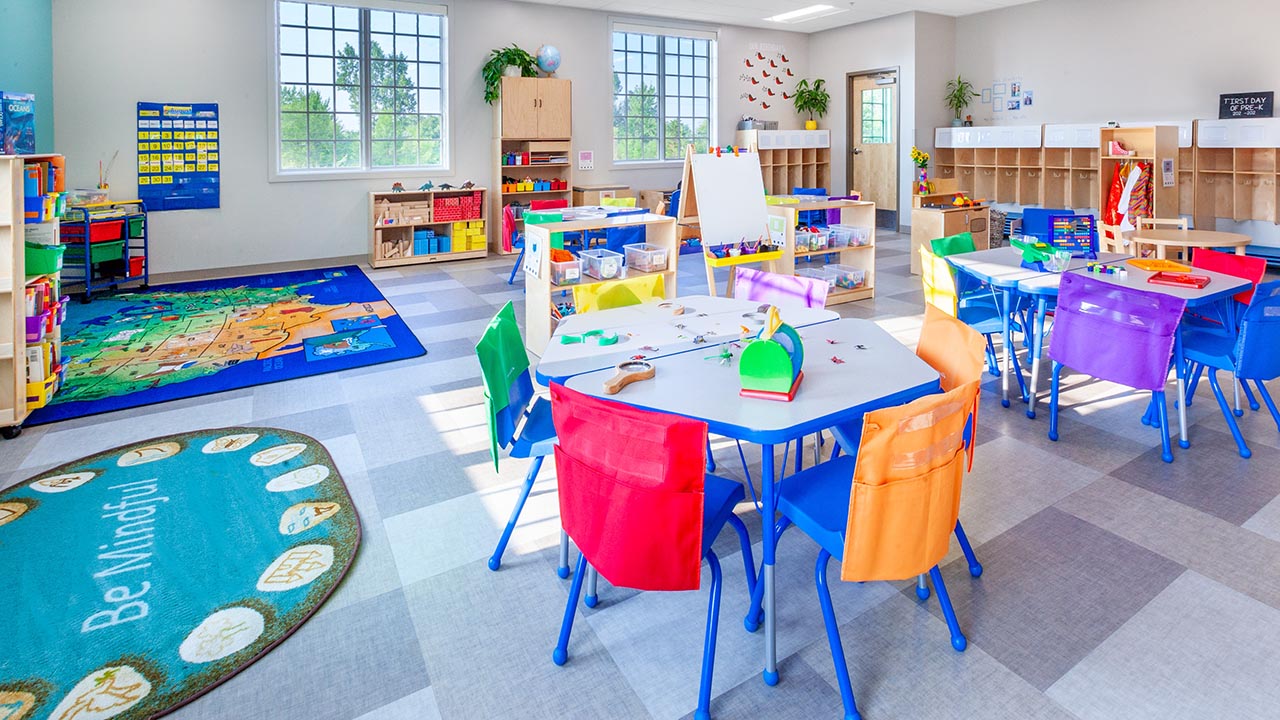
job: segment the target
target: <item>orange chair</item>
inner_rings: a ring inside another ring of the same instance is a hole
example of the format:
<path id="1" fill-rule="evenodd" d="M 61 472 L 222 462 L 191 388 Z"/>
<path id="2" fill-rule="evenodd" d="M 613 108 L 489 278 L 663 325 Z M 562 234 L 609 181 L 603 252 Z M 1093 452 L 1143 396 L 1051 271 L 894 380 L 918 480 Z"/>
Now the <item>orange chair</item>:
<path id="1" fill-rule="evenodd" d="M 937 564 L 947 553 L 950 536 L 957 520 L 965 458 L 962 436 L 979 389 L 976 380 L 941 394 L 927 395 L 909 404 L 867 413 L 857 456 L 843 456 L 792 476 L 781 488 L 778 507 L 782 517 L 774 531 L 778 537 L 793 523 L 821 546 L 815 567 L 815 581 L 847 719 L 859 717 L 827 584 L 826 569 L 832 555 L 842 562 L 841 579 L 847 581 L 901 580 L 929 572 L 956 651 L 967 648 Z"/>
<path id="2" fill-rule="evenodd" d="M 926 312 L 916 352 L 919 357 L 940 373 L 942 390 L 950 391 L 967 384 L 980 381 L 985 359 L 986 346 L 982 335 L 968 325 L 933 306 L 926 306 Z M 979 577 L 983 570 L 959 521 L 956 522 L 954 533 L 968 563 L 969 571 L 973 577 Z M 965 430 L 965 446 L 968 453 L 968 470 L 972 471 L 980 398 L 975 395 L 969 422 Z M 928 598 L 928 589 L 922 575 L 917 584 L 917 594 L 922 600 Z"/>

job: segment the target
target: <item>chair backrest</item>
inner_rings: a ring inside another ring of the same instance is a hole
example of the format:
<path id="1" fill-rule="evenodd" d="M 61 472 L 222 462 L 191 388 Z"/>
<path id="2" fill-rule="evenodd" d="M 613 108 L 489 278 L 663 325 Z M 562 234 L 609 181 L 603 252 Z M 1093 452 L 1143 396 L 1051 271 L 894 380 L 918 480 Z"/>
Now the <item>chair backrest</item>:
<path id="1" fill-rule="evenodd" d="M 946 555 L 958 515 L 963 467 L 962 433 L 979 388 L 976 381 L 944 393 L 925 396 L 905 405 L 876 410 L 866 414 L 854 472 L 841 570 L 843 581 L 900 580 L 928 571 Z"/>
<path id="2" fill-rule="evenodd" d="M 504 250 L 509 251 L 513 248 L 517 235 L 515 221 L 515 216 L 513 206 L 508 204 L 503 206 L 502 215 L 502 244 Z"/>
<path id="3" fill-rule="evenodd" d="M 1237 376 L 1243 379 L 1268 380 L 1280 377 L 1280 279 L 1258 285 L 1252 301 L 1242 317 L 1240 335 L 1236 345 Z"/>
<path id="4" fill-rule="evenodd" d="M 933 306 L 948 315 L 956 316 L 958 298 L 955 280 L 951 268 L 947 262 L 930 251 L 928 244 L 922 244 L 917 248 L 921 258 L 921 277 L 926 304 Z"/>
<path id="5" fill-rule="evenodd" d="M 1132 254 L 1120 227 L 1113 225 L 1099 224 L 1098 228 L 1099 242 L 1099 251 L 1104 252 L 1128 254 Z"/>
<path id="6" fill-rule="evenodd" d="M 606 284 L 599 283 L 573 286 L 575 312 L 579 314 L 601 310 L 630 306 L 665 297 L 665 284 L 663 275 L 646 275 Z"/>
<path id="7" fill-rule="evenodd" d="M 1192 252 L 1191 263 L 1194 268 L 1218 272 L 1247 280 L 1251 283 L 1251 287 L 1232 296 L 1239 302 L 1248 305 L 1253 297 L 1255 288 L 1265 275 L 1267 267 L 1266 258 L 1248 256 L 1216 251 L 1204 248 L 1197 248 Z"/>
<path id="8" fill-rule="evenodd" d="M 489 323 L 476 346 L 485 392 L 486 418 L 489 426 L 491 455 L 497 470 L 501 451 L 512 443 L 521 420 L 534 394 L 529 368 L 529 360 L 516 319 L 513 305 L 509 300 Z"/>
<path id="9" fill-rule="evenodd" d="M 986 346 L 983 336 L 967 324 L 932 305 L 926 305 L 925 316 L 916 350 L 917 355 L 939 373 L 941 386 L 944 391 L 949 391 L 973 382 L 980 382 L 984 364 Z M 976 430 L 980 403 L 979 398 L 975 395 L 970 424 L 971 430 L 968 446 L 969 454 L 969 468 L 971 471 L 976 441 Z"/>
<path id="10" fill-rule="evenodd" d="M 702 546 L 706 423 L 673 415 L 641 410 L 625 404 L 604 400 L 551 384 L 552 412 L 558 439 L 555 455 L 562 526 L 592 566 L 613 585 L 647 590 L 691 590 L 699 587 Z"/>
<path id="11" fill-rule="evenodd" d="M 813 278 L 767 272 L 746 267 L 740 267 L 736 270 L 733 297 L 755 302 L 768 303 L 782 308 L 791 307 L 821 308 L 825 307 L 830 285 L 824 280 Z"/>
<path id="12" fill-rule="evenodd" d="M 1189 227 L 1187 219 L 1183 217 L 1173 218 L 1163 218 L 1143 217 L 1138 219 L 1138 229 L 1148 229 L 1167 228 L 1185 230 Z"/>
<path id="13" fill-rule="evenodd" d="M 677 217 L 680 203 L 680 199 L 682 190 L 678 188 L 671 193 L 666 209 L 666 215 L 673 217 Z"/>
<path id="14" fill-rule="evenodd" d="M 930 240 L 930 247 L 933 253 L 939 257 L 946 257 L 950 255 L 973 252 L 977 249 L 971 232 L 966 231 L 958 234 Z"/>
<path id="15" fill-rule="evenodd" d="M 1028 208 L 1023 209 L 1021 230 L 1024 235 L 1032 236 L 1047 242 L 1051 232 L 1050 215 L 1073 215 L 1074 211 L 1067 209 L 1039 208 Z"/>
<path id="16" fill-rule="evenodd" d="M 530 209 L 535 211 L 542 210 L 546 210 L 561 209 L 569 207 L 569 201 L 563 198 L 556 199 L 530 200 Z"/>
<path id="17" fill-rule="evenodd" d="M 1174 346 L 1174 337 L 1187 301 L 1164 293 L 1133 289 L 1080 273 L 1069 272 L 1062 275 L 1050 349 L 1052 359 L 1080 372 L 1142 390 L 1164 390 Z"/>
<path id="18" fill-rule="evenodd" d="M 600 199 L 600 206 L 605 207 L 632 208 L 637 207 L 637 198 L 633 197 L 604 197 Z"/>

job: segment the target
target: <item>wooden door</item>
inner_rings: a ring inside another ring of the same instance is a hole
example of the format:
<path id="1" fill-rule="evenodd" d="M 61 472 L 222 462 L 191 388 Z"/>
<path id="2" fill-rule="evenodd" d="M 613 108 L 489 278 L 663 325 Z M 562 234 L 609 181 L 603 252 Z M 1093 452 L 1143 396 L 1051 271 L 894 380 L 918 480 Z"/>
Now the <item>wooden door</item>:
<path id="1" fill-rule="evenodd" d="M 869 75 L 850 76 L 849 81 L 849 111 L 847 181 L 849 191 L 862 192 L 862 198 L 876 203 L 878 225 L 896 227 L 898 203 L 898 103 L 896 82 L 886 82 L 896 79 L 896 71 Z"/>
<path id="2" fill-rule="evenodd" d="M 502 80 L 501 97 L 501 136 L 509 138 L 538 138 L 538 118 L 539 78 L 509 77 Z"/>
<path id="3" fill-rule="evenodd" d="M 571 81 L 567 80 L 548 78 L 539 81 L 537 106 L 538 112 L 538 122 L 537 137 L 544 139 L 566 139 L 571 137 Z"/>

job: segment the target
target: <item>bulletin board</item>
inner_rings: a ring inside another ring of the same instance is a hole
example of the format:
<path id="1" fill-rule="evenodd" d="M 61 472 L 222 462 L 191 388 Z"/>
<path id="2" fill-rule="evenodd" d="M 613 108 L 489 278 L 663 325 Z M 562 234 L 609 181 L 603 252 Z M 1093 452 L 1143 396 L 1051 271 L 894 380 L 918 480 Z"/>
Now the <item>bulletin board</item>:
<path id="1" fill-rule="evenodd" d="M 214 103 L 156 103 L 138 102 L 137 107 L 138 197 L 145 202 L 148 211 L 218 208 L 220 203 L 220 134 L 218 105 Z"/>

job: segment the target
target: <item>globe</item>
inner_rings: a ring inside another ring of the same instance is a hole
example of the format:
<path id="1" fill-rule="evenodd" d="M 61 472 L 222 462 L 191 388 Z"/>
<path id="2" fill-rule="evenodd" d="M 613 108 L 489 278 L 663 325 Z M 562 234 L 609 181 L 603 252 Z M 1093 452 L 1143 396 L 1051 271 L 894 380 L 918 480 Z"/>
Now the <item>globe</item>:
<path id="1" fill-rule="evenodd" d="M 561 64 L 561 58 L 560 51 L 554 45 L 543 45 L 536 51 L 536 59 L 538 67 L 544 72 L 550 74 L 554 74 L 559 68 Z"/>

